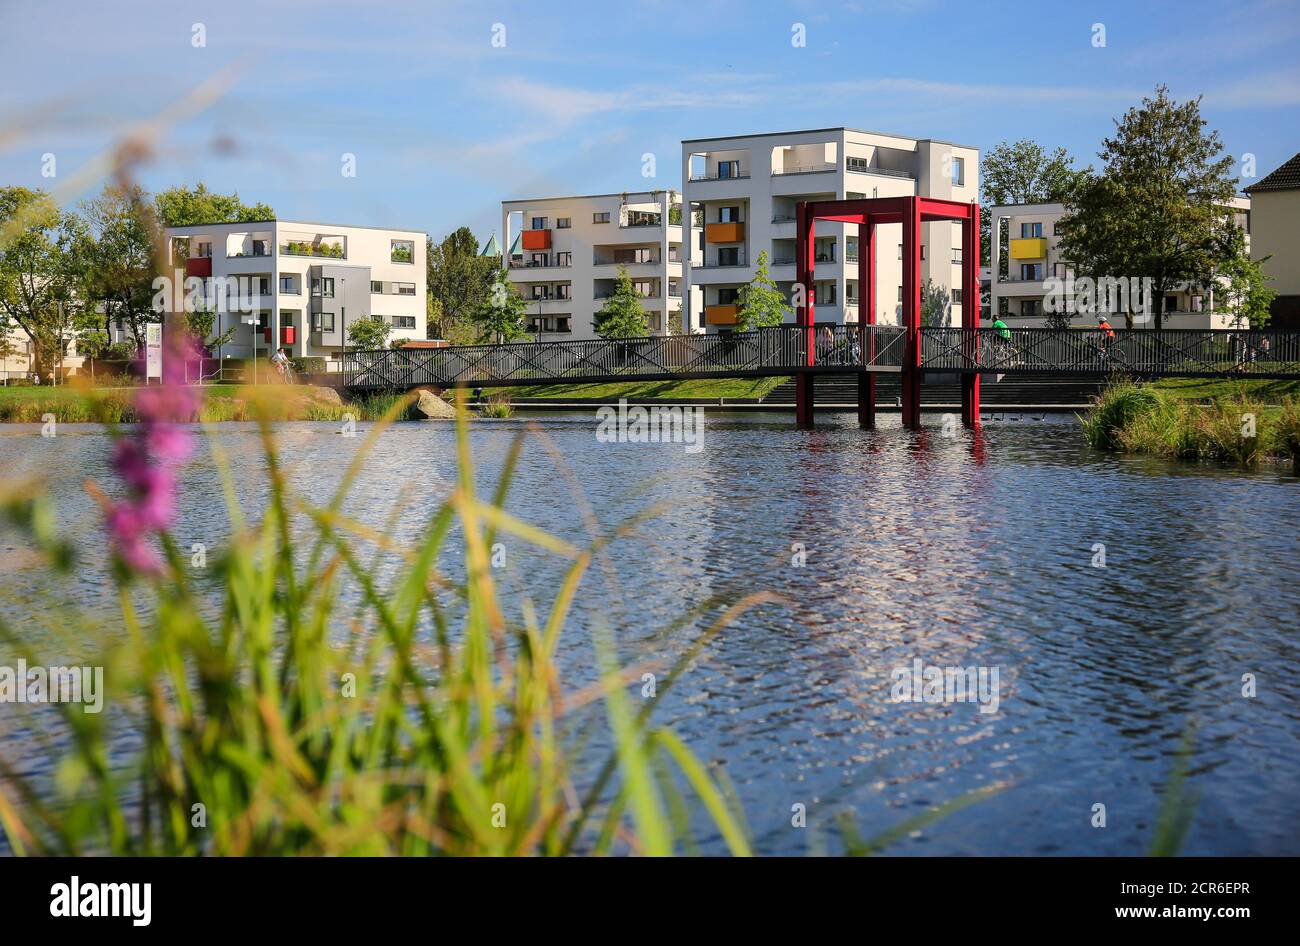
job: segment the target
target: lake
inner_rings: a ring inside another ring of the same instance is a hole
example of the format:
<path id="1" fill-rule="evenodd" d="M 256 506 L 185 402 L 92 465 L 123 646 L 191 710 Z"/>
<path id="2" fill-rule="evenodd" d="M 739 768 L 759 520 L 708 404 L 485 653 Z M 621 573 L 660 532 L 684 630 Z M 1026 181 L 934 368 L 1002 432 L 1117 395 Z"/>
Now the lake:
<path id="1" fill-rule="evenodd" d="M 981 433 L 942 431 L 933 415 L 922 432 L 901 430 L 897 415 L 883 415 L 877 432 L 859 431 L 851 415 L 820 414 L 817 431 L 796 431 L 789 415 L 709 415 L 700 453 L 673 444 L 601 443 L 589 413 L 521 416 L 472 424 L 471 440 L 481 488 L 489 490 L 517 431 L 533 425 L 506 508 L 518 517 L 575 542 L 587 542 L 585 522 L 607 532 L 652 506 L 658 513 L 609 547 L 606 566 L 590 569 L 558 655 L 566 683 L 580 685 L 593 679 L 592 630 L 601 622 L 616 634 L 623 661 L 665 669 L 709 621 L 704 617 L 674 631 L 670 623 L 695 606 L 770 589 L 788 601 L 751 610 L 729 626 L 659 704 L 656 713 L 735 788 L 759 852 L 795 855 L 835 848 L 826 838 L 838 813 L 850 811 L 864 837 L 887 830 L 933 806 L 988 785 L 1002 790 L 893 845 L 895 854 L 1145 854 L 1180 745 L 1191 744 L 1188 782 L 1197 804 L 1184 854 L 1300 854 L 1300 692 L 1296 632 L 1300 598 L 1300 481 L 1282 469 L 1250 473 L 1090 453 L 1071 416 L 992 415 Z M 98 510 L 82 486 L 86 477 L 111 485 L 106 434 L 92 426 L 65 425 L 49 440 L 33 425 L 0 425 L 0 476 L 40 476 L 56 498 L 61 524 L 88 553 L 73 582 L 53 587 L 26 566 L 13 531 L 0 532 L 0 601 L 10 622 L 39 635 L 57 600 L 71 600 L 113 622 L 117 612 L 104 567 Z M 347 512 L 402 539 L 414 540 L 455 481 L 454 443 L 450 424 L 398 424 L 383 434 L 348 499 Z M 279 426 L 280 447 L 297 490 L 324 503 L 362 439 L 341 437 L 337 424 L 294 423 Z M 177 542 L 221 546 L 228 519 L 210 453 L 202 448 L 183 470 Z M 998 703 L 898 701 L 894 670 L 921 667 L 997 670 Z M 564 563 L 508 539 L 498 578 L 516 616 L 525 596 L 545 612 Z M 233 458 L 238 490 L 247 511 L 259 510 L 268 493 L 255 429 L 231 423 L 214 435 Z M 806 806 L 808 829 L 791 827 L 793 805 Z M 1256 696 L 1242 696 L 1243 674 L 1254 674 Z M 1096 804 L 1106 805 L 1106 827 L 1091 825 Z M 705 834 L 703 850 L 722 851 L 719 838 Z"/>

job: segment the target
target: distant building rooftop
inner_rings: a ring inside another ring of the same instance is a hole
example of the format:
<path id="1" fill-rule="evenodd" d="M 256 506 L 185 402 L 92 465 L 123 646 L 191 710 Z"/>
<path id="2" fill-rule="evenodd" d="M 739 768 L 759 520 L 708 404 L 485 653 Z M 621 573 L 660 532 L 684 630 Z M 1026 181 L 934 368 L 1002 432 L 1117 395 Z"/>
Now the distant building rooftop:
<path id="1" fill-rule="evenodd" d="M 1249 194 L 1261 191 L 1270 191 L 1300 189 L 1300 154 L 1297 154 L 1278 168 L 1258 182 L 1243 189 Z"/>

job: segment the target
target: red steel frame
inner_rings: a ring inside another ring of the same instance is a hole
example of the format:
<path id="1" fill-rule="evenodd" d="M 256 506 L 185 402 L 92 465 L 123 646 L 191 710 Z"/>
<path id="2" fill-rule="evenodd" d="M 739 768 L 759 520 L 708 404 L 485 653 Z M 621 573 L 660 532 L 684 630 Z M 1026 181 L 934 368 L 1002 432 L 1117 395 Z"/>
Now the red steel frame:
<path id="1" fill-rule="evenodd" d="M 859 225 L 859 286 L 860 326 L 874 325 L 877 301 L 875 264 L 878 244 L 875 227 L 881 224 L 901 223 L 903 232 L 903 323 L 907 330 L 901 376 L 903 426 L 920 430 L 921 353 L 920 314 L 921 229 L 924 223 L 935 221 L 960 221 L 962 234 L 963 350 L 973 363 L 977 354 L 980 295 L 979 276 L 979 204 L 913 196 L 798 203 L 796 211 L 797 245 L 796 254 L 797 284 L 804 287 L 803 302 L 797 309 L 797 324 L 805 328 L 806 364 L 815 367 L 815 293 L 813 282 L 815 263 L 815 221 L 819 219 Z M 864 429 L 875 426 L 875 373 L 865 370 L 874 354 L 874 339 L 865 330 L 862 334 L 862 369 L 858 379 L 859 423 Z M 799 428 L 812 428 L 814 421 L 813 373 L 806 371 L 796 373 L 796 417 Z M 979 428 L 979 372 L 962 372 L 962 423 L 969 428 Z"/>

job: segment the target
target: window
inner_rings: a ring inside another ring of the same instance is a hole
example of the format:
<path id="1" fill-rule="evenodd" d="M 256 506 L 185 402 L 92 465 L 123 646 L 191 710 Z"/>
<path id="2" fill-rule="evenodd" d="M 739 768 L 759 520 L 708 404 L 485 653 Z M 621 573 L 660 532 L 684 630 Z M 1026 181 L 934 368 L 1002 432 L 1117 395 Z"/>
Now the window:
<path id="1" fill-rule="evenodd" d="M 254 277 L 253 286 L 254 290 L 260 295 L 271 295 L 271 282 L 270 277 Z"/>
<path id="2" fill-rule="evenodd" d="M 397 263 L 410 264 L 414 264 L 414 242 L 406 240 L 391 240 L 390 258 L 391 262 Z"/>
<path id="3" fill-rule="evenodd" d="M 615 250 L 613 256 L 615 263 L 629 264 L 646 263 L 654 263 L 653 249 L 647 247 L 622 250 Z"/>
<path id="4" fill-rule="evenodd" d="M 265 256 L 269 255 L 266 240 L 262 240 L 254 239 L 252 242 L 252 256 Z"/>
<path id="5" fill-rule="evenodd" d="M 568 333 L 571 331 L 571 320 L 569 316 L 562 316 L 555 319 L 556 330 L 557 332 Z"/>
<path id="6" fill-rule="evenodd" d="M 532 286 L 531 298 L 534 300 L 544 300 L 549 298 L 549 292 L 548 287 L 539 285 Z"/>
<path id="7" fill-rule="evenodd" d="M 280 322 L 282 327 L 292 328 L 294 324 L 294 313 L 291 311 L 282 311 L 280 313 Z"/>
<path id="8" fill-rule="evenodd" d="M 903 302 L 903 289 L 901 285 L 898 289 L 898 302 L 901 303 Z"/>
<path id="9" fill-rule="evenodd" d="M 548 229 L 548 217 L 533 217 L 531 220 L 531 229 L 536 230 L 541 230 Z"/>
<path id="10" fill-rule="evenodd" d="M 962 304 L 962 289 L 958 288 L 953 288 L 951 294 L 951 302 L 954 304 Z"/>
<path id="11" fill-rule="evenodd" d="M 848 171 L 863 173 L 867 172 L 869 167 L 869 159 L 860 157 L 854 157 L 850 156 L 846 158 L 846 167 Z"/>
<path id="12" fill-rule="evenodd" d="M 727 247 L 718 249 L 718 266 L 733 266 L 740 265 L 740 251 L 738 247 Z"/>
<path id="13" fill-rule="evenodd" d="M 668 292 L 670 297 L 677 298 L 681 298 L 681 291 L 679 281 L 671 278 L 668 285 Z"/>
<path id="14" fill-rule="evenodd" d="M 565 283 L 563 284 L 555 285 L 555 298 L 567 300 L 571 298 L 571 284 Z"/>
<path id="15" fill-rule="evenodd" d="M 212 245 L 210 241 L 206 241 L 197 243 L 197 258 L 210 258 L 212 254 Z"/>
<path id="16" fill-rule="evenodd" d="M 593 224 L 606 224 L 610 222 L 610 212 L 599 212 L 593 213 Z"/>
<path id="17" fill-rule="evenodd" d="M 334 294 L 334 282 L 333 278 L 312 277 L 312 295 L 327 298 L 333 298 Z"/>
<path id="18" fill-rule="evenodd" d="M 563 267 L 569 267 L 573 264 L 571 260 L 572 256 L 570 251 L 556 252 L 556 266 Z"/>
<path id="19" fill-rule="evenodd" d="M 738 288 L 730 287 L 723 287 L 718 289 L 718 305 L 730 305 L 739 303 L 740 291 Z"/>
<path id="20" fill-rule="evenodd" d="M 954 156 L 951 160 L 951 182 L 953 186 L 964 186 L 964 159 L 959 157 Z"/>
<path id="21" fill-rule="evenodd" d="M 718 221 L 724 223 L 736 223 L 740 222 L 740 206 L 724 206 L 719 208 L 719 212 Z"/>
<path id="22" fill-rule="evenodd" d="M 920 259 L 925 261 L 926 257 L 926 245 L 921 243 L 920 250 Z"/>
<path id="23" fill-rule="evenodd" d="M 547 266 L 549 261 L 546 253 L 532 253 L 527 266 L 534 267 L 543 267 Z"/>
<path id="24" fill-rule="evenodd" d="M 291 276 L 281 276 L 279 280 L 279 291 L 284 294 L 301 294 L 295 277 Z"/>
<path id="25" fill-rule="evenodd" d="M 1022 263 L 1020 267 L 1022 281 L 1023 280 L 1037 281 L 1042 279 L 1042 263 L 1030 263 L 1026 264 Z"/>
<path id="26" fill-rule="evenodd" d="M 557 218 L 556 227 L 558 229 L 566 229 L 571 228 L 571 218 L 565 217 Z"/>
<path id="27" fill-rule="evenodd" d="M 740 177 L 739 160 L 718 161 L 718 179 L 729 179 Z"/>
<path id="28" fill-rule="evenodd" d="M 1051 230 L 1053 236 L 1058 235 L 1059 231 L 1059 221 L 1054 221 L 1052 224 L 1052 232 Z"/>
<path id="29" fill-rule="evenodd" d="M 1021 311 L 1020 313 L 1022 317 L 1037 317 L 1041 315 L 1041 300 L 1023 300 L 1021 303 Z"/>
<path id="30" fill-rule="evenodd" d="M 1042 222 L 1036 222 L 1032 223 L 1026 222 L 1022 222 L 1021 227 L 1021 238 L 1037 238 L 1042 236 Z"/>
<path id="31" fill-rule="evenodd" d="M 380 281 L 371 281 L 370 288 L 371 293 L 379 294 L 383 294 L 383 283 Z"/>
<path id="32" fill-rule="evenodd" d="M 334 313 L 330 312 L 318 312 L 313 315 L 314 325 L 314 330 L 320 332 L 333 332 L 335 329 L 335 322 Z"/>
<path id="33" fill-rule="evenodd" d="M 635 291 L 640 298 L 651 298 L 654 294 L 654 285 L 652 280 L 635 280 L 632 284 Z"/>
<path id="34" fill-rule="evenodd" d="M 963 262 L 963 250 L 959 247 L 954 247 L 952 250 L 952 263 L 959 264 Z"/>
<path id="35" fill-rule="evenodd" d="M 396 315 L 392 317 L 392 324 L 394 328 L 401 329 L 416 329 L 416 316 L 398 316 Z"/>
<path id="36" fill-rule="evenodd" d="M 903 246 L 900 242 L 898 245 L 898 254 L 897 258 L 902 261 L 903 257 Z"/>
<path id="37" fill-rule="evenodd" d="M 394 293 L 401 295 L 415 296 L 416 292 L 416 283 L 396 282 L 392 284 Z"/>

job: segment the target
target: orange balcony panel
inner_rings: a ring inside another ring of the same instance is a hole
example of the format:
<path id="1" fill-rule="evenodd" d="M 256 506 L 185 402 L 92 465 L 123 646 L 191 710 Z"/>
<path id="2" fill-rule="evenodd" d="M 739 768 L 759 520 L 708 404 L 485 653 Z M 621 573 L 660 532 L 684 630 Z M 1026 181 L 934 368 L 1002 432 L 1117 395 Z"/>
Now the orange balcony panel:
<path id="1" fill-rule="evenodd" d="M 543 230 L 524 230 L 522 234 L 522 249 L 527 250 L 546 250 L 551 248 L 551 232 L 548 228 Z"/>
<path id="2" fill-rule="evenodd" d="M 735 325 L 737 320 L 739 306 L 735 304 L 728 305 L 716 305 L 706 306 L 706 322 L 710 325 Z"/>
<path id="3" fill-rule="evenodd" d="M 282 344 L 287 345 L 292 345 L 295 341 L 295 326 L 283 326 L 281 330 Z"/>
<path id="4" fill-rule="evenodd" d="M 737 222 L 729 222 L 725 223 L 711 223 L 706 225 L 706 243 L 736 243 L 743 242 L 745 238 L 744 231 L 744 224 Z"/>
<path id="5" fill-rule="evenodd" d="M 186 277 L 211 277 L 212 273 L 212 261 L 211 257 L 197 257 L 187 259 L 185 265 L 185 271 Z"/>

